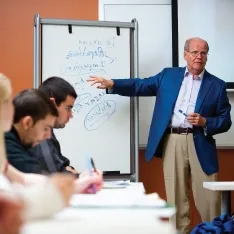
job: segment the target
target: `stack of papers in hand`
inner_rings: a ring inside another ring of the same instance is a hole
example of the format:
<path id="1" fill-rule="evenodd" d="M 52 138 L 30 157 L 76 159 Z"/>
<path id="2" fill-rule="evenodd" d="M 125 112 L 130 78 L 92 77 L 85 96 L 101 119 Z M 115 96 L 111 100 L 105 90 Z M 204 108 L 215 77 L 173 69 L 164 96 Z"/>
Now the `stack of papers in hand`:
<path id="1" fill-rule="evenodd" d="M 71 200 L 69 204 L 73 207 L 84 208 L 148 208 L 146 209 L 153 208 L 157 208 L 164 207 L 166 206 L 166 202 L 159 197 L 157 193 L 146 195 L 142 193 L 136 194 L 132 193 L 128 193 L 126 188 L 126 193 L 120 192 L 119 193 L 115 190 L 116 191 L 112 193 L 108 192 L 111 190 L 103 190 L 96 194 L 95 195 L 91 194 L 82 194 L 74 195 Z"/>

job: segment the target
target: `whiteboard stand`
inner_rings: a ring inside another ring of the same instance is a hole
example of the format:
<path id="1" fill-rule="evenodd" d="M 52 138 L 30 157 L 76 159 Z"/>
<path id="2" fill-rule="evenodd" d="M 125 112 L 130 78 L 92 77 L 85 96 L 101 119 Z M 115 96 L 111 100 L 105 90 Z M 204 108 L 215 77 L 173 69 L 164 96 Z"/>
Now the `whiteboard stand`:
<path id="1" fill-rule="evenodd" d="M 116 55 L 113 60 L 116 64 L 108 66 L 105 71 L 110 77 L 117 78 L 121 77 L 126 78 L 130 77 L 134 78 L 138 77 L 138 22 L 134 19 L 130 22 L 91 21 L 70 20 L 62 19 L 42 19 L 39 15 L 35 15 L 34 20 L 34 88 L 38 88 L 41 82 L 51 76 L 59 76 L 70 82 L 70 76 L 66 75 L 61 75 L 61 71 L 64 71 L 61 65 L 68 61 L 63 58 L 64 51 L 69 50 L 71 46 L 76 47 L 78 42 L 83 42 L 93 44 L 92 38 L 104 45 L 103 33 L 107 38 L 109 33 L 113 36 L 113 29 L 119 37 L 115 36 L 116 43 L 112 49 Z M 106 156 L 106 160 L 96 162 L 95 154 L 91 154 L 99 168 L 106 173 L 105 179 L 128 179 L 139 182 L 139 159 L 138 148 L 139 144 L 138 109 L 138 98 L 121 97 L 117 95 L 108 95 L 102 94 L 106 97 L 116 98 L 111 102 L 117 104 L 120 111 L 119 115 L 125 117 L 127 121 L 122 120 L 122 123 L 129 122 L 129 127 L 123 137 L 127 134 L 129 145 L 124 144 L 118 145 L 118 147 L 106 144 L 106 155 L 101 154 L 102 158 Z M 63 152 L 63 148 L 71 141 L 75 141 L 72 146 L 80 144 L 80 147 L 91 139 L 85 139 L 86 134 L 82 134 L 83 128 L 79 128 L 79 134 L 65 138 L 57 138 L 60 142 L 63 154 L 71 160 L 75 160 L 75 164 L 79 165 L 83 163 L 78 161 L 84 156 L 71 157 L 67 154 Z M 100 133 L 99 138 L 113 138 L 121 125 L 118 121 L 111 123 L 114 118 L 108 122 L 103 125 L 107 130 L 92 130 Z M 120 164 L 120 167 L 124 167 L 123 171 L 118 169 L 112 170 L 108 174 L 108 164 L 110 165 L 113 160 L 116 160 L 116 165 Z M 119 158 L 123 154 L 118 155 L 115 151 L 118 151 L 123 148 L 129 149 L 130 154 L 123 159 Z M 89 59 L 96 59 L 88 57 L 91 54 L 86 54 L 86 57 L 80 58 L 76 57 L 76 62 L 82 62 Z M 73 120 L 67 123 L 75 128 L 78 123 Z M 66 126 L 62 131 L 62 135 L 66 135 L 66 129 L 70 128 Z M 77 142 L 77 137 L 81 137 L 81 133 L 84 141 Z M 79 156 L 79 149 L 70 150 L 72 154 L 75 151 Z M 77 121 L 80 121 L 82 114 L 78 114 Z M 68 36 L 68 30 L 71 34 L 74 32 L 73 36 Z M 110 173 L 114 171 L 118 171 L 117 175 Z M 127 72 L 122 70 L 128 65 Z M 66 72 L 72 70 L 66 66 Z M 95 145 L 89 144 L 90 148 L 95 147 Z M 66 28 L 66 34 L 63 33 L 64 28 Z M 84 67 L 79 64 L 76 67 Z M 76 79 L 74 74 L 72 80 Z M 70 42 L 68 38 L 73 38 Z M 112 131 L 115 127 L 117 131 Z M 110 128 L 106 127 L 109 123 Z M 122 33 L 120 36 L 118 31 Z M 129 108 L 125 107 L 129 104 Z M 117 109 L 113 112 L 117 113 Z M 98 92 L 93 90 L 91 92 Z M 111 157 L 114 157 L 112 161 Z M 70 163 L 75 166 L 74 163 Z"/>

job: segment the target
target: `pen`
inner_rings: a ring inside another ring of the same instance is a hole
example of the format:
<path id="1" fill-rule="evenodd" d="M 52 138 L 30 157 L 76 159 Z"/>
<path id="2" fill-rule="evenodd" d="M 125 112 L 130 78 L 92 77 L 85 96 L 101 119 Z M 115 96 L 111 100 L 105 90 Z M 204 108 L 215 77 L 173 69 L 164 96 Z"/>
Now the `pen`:
<path id="1" fill-rule="evenodd" d="M 94 169 L 95 170 L 97 169 L 93 167 L 93 162 L 94 163 L 92 159 L 93 158 L 88 158 L 88 164 L 87 162 L 88 166 L 87 164 L 88 168 L 88 170 L 91 177 L 92 175 L 92 166 Z M 96 189 L 94 185 L 95 184 L 91 184 L 91 188 L 93 193 L 96 193 Z"/>
<path id="2" fill-rule="evenodd" d="M 91 164 L 94 170 L 94 172 L 96 172 L 97 174 L 97 172 L 93 158 L 89 159 L 91 160 Z"/>
<path id="3" fill-rule="evenodd" d="M 187 117 L 188 115 L 180 109 L 178 111 L 182 114 Z"/>

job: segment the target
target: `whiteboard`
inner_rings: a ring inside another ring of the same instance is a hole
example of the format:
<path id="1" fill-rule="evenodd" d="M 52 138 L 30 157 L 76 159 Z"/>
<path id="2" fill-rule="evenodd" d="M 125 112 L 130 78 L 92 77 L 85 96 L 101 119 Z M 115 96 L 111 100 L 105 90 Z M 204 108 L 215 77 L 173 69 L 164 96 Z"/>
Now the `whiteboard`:
<path id="1" fill-rule="evenodd" d="M 129 1 L 111 0 L 101 0 L 99 3 L 99 20 L 116 21 L 129 21 L 133 18 L 137 19 L 139 27 L 139 31 L 138 35 L 139 39 L 139 77 L 142 78 L 148 77 L 159 73 L 163 68 L 172 66 L 172 53 L 171 10 L 170 0 L 132 0 L 130 5 Z M 139 97 L 139 141 L 140 147 L 145 147 L 147 144 L 150 126 L 156 98 L 154 97 Z M 119 14 L 120 11 L 123 14 Z"/>
<path id="2" fill-rule="evenodd" d="M 69 82 L 75 89 L 78 95 L 73 110 L 73 117 L 66 126 L 67 127 L 55 131 L 56 136 L 60 142 L 63 155 L 70 159 L 71 163 L 78 171 L 82 171 L 86 169 L 86 165 L 87 157 L 93 157 L 97 167 L 104 171 L 120 171 L 121 174 L 130 174 L 131 136 L 131 127 L 130 98 L 116 95 L 107 95 L 104 90 L 99 90 L 92 86 L 86 81 L 89 75 L 95 75 L 114 78 L 118 77 L 130 77 L 130 28 L 120 28 L 120 35 L 117 37 L 116 28 L 108 27 L 72 26 L 72 34 L 68 34 L 68 25 L 48 25 L 46 24 L 42 26 L 42 81 L 51 76 L 58 76 L 63 78 Z"/>
<path id="3" fill-rule="evenodd" d="M 179 65 L 181 66 L 185 64 L 183 57 L 183 49 L 185 40 L 191 37 L 197 36 L 205 39 L 209 44 L 210 49 L 208 57 L 208 61 L 206 67 L 208 71 L 227 82 L 234 82 L 234 76 L 233 78 L 234 71 L 233 60 L 234 48 L 233 44 L 234 30 L 234 0 L 195 0 L 197 1 L 189 0 L 178 0 L 178 20 L 179 42 Z"/>
<path id="4" fill-rule="evenodd" d="M 211 74 L 213 74 L 227 82 L 234 82 L 234 77 L 233 75 L 234 71 L 233 60 L 234 48 L 233 44 L 234 30 L 234 1 L 232 0 L 195 0 L 197 1 L 189 0 L 178 0 L 178 9 L 179 53 L 179 66 L 184 66 L 185 62 L 183 56 L 183 49 L 186 38 L 195 37 L 195 36 L 204 38 L 209 44 L 210 49 L 209 52 L 206 68 Z M 215 136 L 217 146 L 221 148 L 230 147 L 234 147 L 234 124 L 227 133 L 219 134 Z M 234 103 L 234 92 L 228 92 L 228 97 L 232 106 Z M 231 115 L 232 117 L 234 115 L 234 111 L 232 108 Z"/>

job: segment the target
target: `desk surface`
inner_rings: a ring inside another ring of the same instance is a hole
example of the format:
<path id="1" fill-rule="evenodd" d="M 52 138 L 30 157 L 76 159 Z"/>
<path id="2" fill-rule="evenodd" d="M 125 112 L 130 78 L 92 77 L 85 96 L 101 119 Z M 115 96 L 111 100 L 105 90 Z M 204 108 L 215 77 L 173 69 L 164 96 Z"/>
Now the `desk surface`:
<path id="1" fill-rule="evenodd" d="M 63 233 L 71 234 L 75 233 L 90 234 L 117 234 L 121 233 L 125 234 L 140 234 L 144 233 L 151 234 L 172 234 L 176 233 L 174 227 L 169 223 L 165 223 L 158 219 L 158 216 L 162 217 L 162 216 L 166 217 L 170 216 L 175 212 L 175 208 L 167 209 L 150 210 L 148 209 L 104 209 L 100 208 L 84 209 L 68 207 L 50 219 L 36 221 L 25 224 L 20 234 L 65 234 Z M 135 183 L 125 189 L 117 189 L 116 193 L 123 191 L 123 193 L 129 192 L 131 194 L 136 194 L 134 193 L 143 194 L 144 192 L 144 187 L 142 183 Z M 100 191 L 105 193 L 109 192 L 110 196 L 114 195 L 115 191 L 114 189 L 108 189 L 105 191 Z"/>
<path id="2" fill-rule="evenodd" d="M 226 181 L 228 182 L 203 182 L 203 187 L 211 190 L 224 191 L 230 191 L 234 190 L 234 182 L 230 181 Z"/>
<path id="3" fill-rule="evenodd" d="M 83 194 L 73 195 L 70 201 L 70 207 L 75 208 L 78 210 L 81 210 L 83 215 L 91 211 L 96 212 L 98 216 L 100 212 L 107 212 L 109 213 L 113 211 L 127 214 L 133 212 L 138 215 L 145 213 L 155 217 L 168 218 L 175 214 L 175 207 L 167 206 L 166 202 L 159 197 L 156 193 L 146 195 L 145 192 L 144 187 L 142 183 L 132 183 L 125 188 L 102 189 L 98 194 L 94 195 L 87 195 Z"/>
<path id="4" fill-rule="evenodd" d="M 151 234 L 171 234 L 176 233 L 174 228 L 171 224 L 163 222 L 151 215 L 144 212 L 139 213 L 133 212 L 114 211 L 110 212 L 101 211 L 97 212 L 89 211 L 91 212 L 84 212 L 70 208 L 68 208 L 57 214 L 54 218 L 47 220 L 43 220 L 27 223 L 23 228 L 21 234 L 62 234 L 66 233 L 71 234 L 75 233 L 90 234 L 111 234 L 109 233 L 116 234 L 122 233 L 125 234 L 140 234 L 144 233 Z"/>

